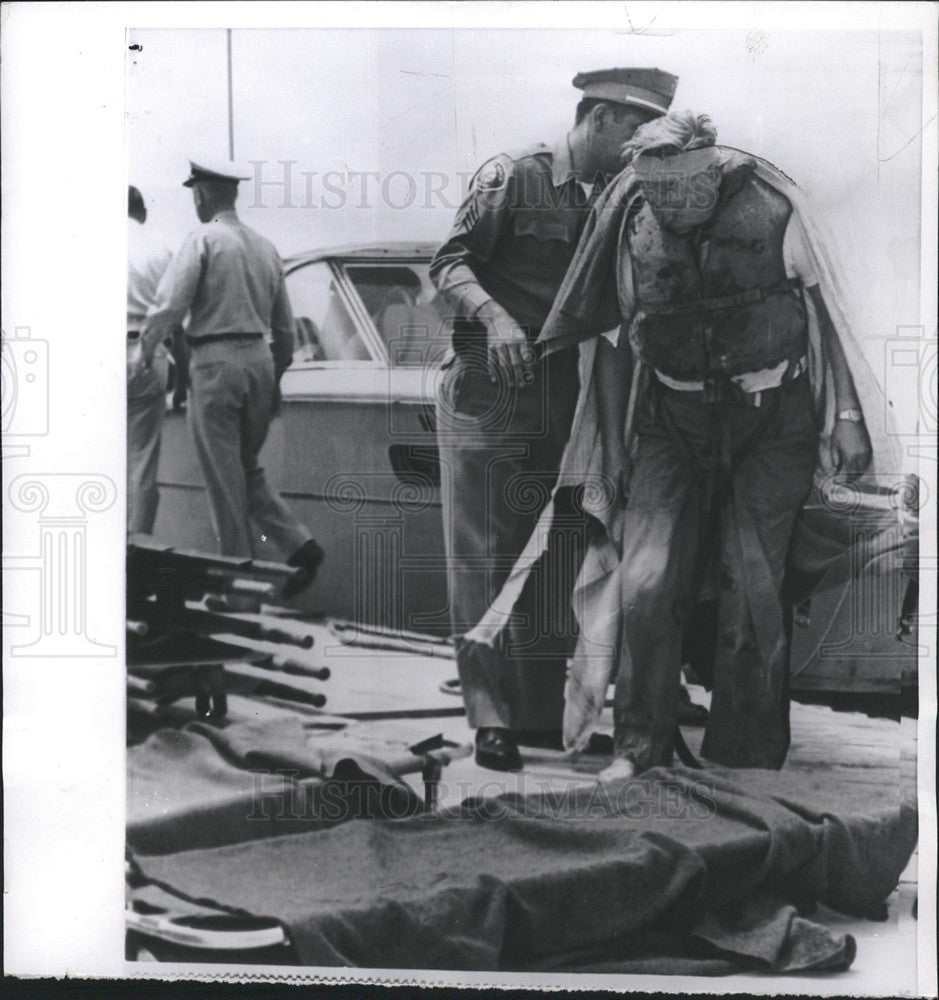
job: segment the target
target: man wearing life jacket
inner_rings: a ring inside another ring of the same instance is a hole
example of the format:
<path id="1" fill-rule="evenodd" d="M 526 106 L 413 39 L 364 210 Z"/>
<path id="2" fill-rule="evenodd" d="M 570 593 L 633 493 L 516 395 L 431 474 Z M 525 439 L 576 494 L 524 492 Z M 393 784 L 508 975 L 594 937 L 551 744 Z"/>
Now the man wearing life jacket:
<path id="1" fill-rule="evenodd" d="M 578 74 L 572 83 L 583 92 L 573 128 L 551 147 L 541 144 L 514 155 L 502 154 L 486 162 L 475 175 L 449 236 L 432 261 L 430 275 L 457 315 L 454 337 L 455 356 L 445 365 L 437 411 L 451 626 L 457 637 L 457 661 L 469 726 L 476 730 L 476 763 L 495 770 L 518 770 L 522 764 L 517 745 L 559 745 L 566 663 L 576 632 L 564 599 L 572 581 L 554 582 L 552 568 L 542 571 L 539 586 L 527 590 L 497 644 L 485 647 L 465 639 L 465 633 L 477 624 L 525 543 L 552 491 L 578 394 L 577 352 L 560 352 L 546 364 L 537 361 L 532 347 L 569 265 L 594 197 L 620 168 L 622 146 L 640 124 L 668 111 L 678 78 L 656 69 L 610 69 Z M 551 591 L 560 595 L 559 609 L 545 610 Z M 576 521 L 581 512 L 570 508 L 560 520 Z"/>
<path id="2" fill-rule="evenodd" d="M 707 119 L 687 112 L 665 116 L 639 129 L 627 146 L 633 161 L 596 206 L 539 341 L 546 355 L 577 340 L 590 349 L 596 432 L 590 430 L 590 392 L 568 448 L 567 462 L 595 469 L 588 455 L 591 439 L 601 441 L 603 470 L 620 493 L 619 513 L 604 514 L 606 556 L 584 564 L 591 605 L 584 619 L 614 652 L 605 660 L 575 653 L 565 711 L 565 744 L 579 749 L 599 714 L 609 678 L 615 672 L 615 757 L 602 779 L 622 778 L 671 761 L 675 739 L 683 633 L 706 578 L 717 589 L 719 616 L 711 714 L 701 754 L 725 766 L 780 768 L 788 751 L 788 641 L 781 594 L 786 556 L 796 517 L 819 472 L 859 475 L 871 464 L 872 448 L 852 370 L 870 399 L 869 380 L 847 322 L 831 260 L 795 186 L 774 167 L 738 151 L 715 146 L 716 131 Z M 619 320 L 619 333 L 596 337 Z"/>
<path id="3" fill-rule="evenodd" d="M 811 488 L 816 465 L 818 427 L 808 369 L 808 303 L 815 309 L 834 379 L 837 417 L 831 440 L 835 469 L 844 472 L 864 472 L 872 452 L 854 385 L 819 287 L 819 277 L 798 216 L 786 195 L 756 174 L 756 161 L 742 154 L 724 155 L 714 147 L 715 131 L 706 120 L 685 114 L 637 137 L 632 147 L 637 185 L 626 206 L 620 261 L 632 282 L 634 305 L 626 343 L 600 342 L 599 420 L 607 469 L 623 484 L 631 462 L 622 437 L 632 355 L 651 372 L 651 384 L 637 424 L 637 449 L 623 529 L 621 654 L 614 709 L 616 759 L 606 773 L 608 779 L 670 762 L 673 747 L 681 635 L 708 565 L 713 565 L 719 601 L 718 642 L 711 715 L 702 748 L 703 755 L 727 766 L 781 767 L 788 749 L 787 646 L 781 600 L 785 560 L 797 513 Z"/>

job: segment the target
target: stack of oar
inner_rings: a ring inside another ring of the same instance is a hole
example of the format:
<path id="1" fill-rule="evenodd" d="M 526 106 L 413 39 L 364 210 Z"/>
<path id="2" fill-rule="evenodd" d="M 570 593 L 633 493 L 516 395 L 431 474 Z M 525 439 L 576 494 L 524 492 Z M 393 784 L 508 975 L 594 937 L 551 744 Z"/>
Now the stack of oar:
<path id="1" fill-rule="evenodd" d="M 194 695 L 198 714 L 219 721 L 226 716 L 228 690 L 248 690 L 253 694 L 284 698 L 320 709 L 327 702 L 324 694 L 252 676 L 239 667 L 248 666 L 325 681 L 329 675 L 328 668 L 310 666 L 286 656 L 259 652 L 252 644 L 256 641 L 294 646 L 308 651 L 313 645 L 313 636 L 305 631 L 270 625 L 257 616 L 262 604 L 276 599 L 296 570 L 281 564 L 215 556 L 138 543 L 128 546 L 127 563 L 128 590 L 127 631 L 128 695 L 164 704 Z"/>
<path id="2" fill-rule="evenodd" d="M 396 629 L 375 625 L 350 622 L 338 619 L 331 619 L 328 624 L 331 632 L 342 644 L 366 648 L 405 652 L 434 657 L 451 658 L 455 657 L 454 646 L 448 638 L 401 629 Z"/>

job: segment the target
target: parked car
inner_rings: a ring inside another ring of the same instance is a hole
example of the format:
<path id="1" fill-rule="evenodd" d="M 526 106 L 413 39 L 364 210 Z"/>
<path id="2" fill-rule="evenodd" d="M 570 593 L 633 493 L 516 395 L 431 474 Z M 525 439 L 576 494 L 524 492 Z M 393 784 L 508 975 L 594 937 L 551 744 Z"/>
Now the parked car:
<path id="1" fill-rule="evenodd" d="M 288 291 L 295 315 L 297 345 L 293 364 L 283 376 L 280 418 L 274 421 L 261 459 L 272 483 L 329 551 L 305 609 L 362 621 L 439 633 L 448 631 L 445 569 L 434 414 L 436 375 L 450 344 L 452 327 L 427 273 L 435 247 L 429 244 L 404 243 L 332 249 L 294 256 L 285 261 Z M 215 550 L 198 465 L 183 415 L 167 412 L 160 471 L 161 500 L 155 535 L 166 543 L 210 551 Z M 263 557 L 278 558 L 273 547 L 259 553 Z"/>
<path id="2" fill-rule="evenodd" d="M 357 246 L 301 254 L 286 260 L 287 285 L 296 320 L 295 362 L 283 375 L 281 414 L 273 423 L 262 459 L 272 483 L 326 547 L 328 555 L 302 609 L 374 624 L 446 635 L 449 628 L 434 403 L 437 374 L 450 346 L 453 325 L 428 276 L 433 244 L 401 243 L 378 246 Z M 796 609 L 793 637 L 792 689 L 805 692 L 844 691 L 878 698 L 916 685 L 915 601 L 910 600 L 917 540 L 915 503 L 899 511 L 890 494 L 863 496 L 850 519 L 823 503 L 810 510 L 802 537 L 812 553 L 827 542 L 843 553 L 820 574 L 811 602 L 802 601 Z M 214 551 L 201 477 L 183 414 L 167 412 L 160 469 L 161 500 L 155 535 L 169 545 Z M 860 524 L 861 534 L 837 540 L 838 533 L 853 532 Z M 277 559 L 273 546 L 258 555 Z"/>

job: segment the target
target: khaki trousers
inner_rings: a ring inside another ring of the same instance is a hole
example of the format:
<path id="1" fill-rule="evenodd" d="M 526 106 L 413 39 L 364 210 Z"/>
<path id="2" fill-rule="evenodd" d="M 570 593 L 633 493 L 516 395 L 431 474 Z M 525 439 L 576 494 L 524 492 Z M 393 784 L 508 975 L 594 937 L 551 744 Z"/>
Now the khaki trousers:
<path id="1" fill-rule="evenodd" d="M 149 368 L 138 371 L 128 378 L 127 395 L 127 529 L 130 533 L 152 534 L 157 511 L 159 496 L 157 478 L 168 375 L 168 362 L 165 355 L 157 355 Z"/>
<path id="2" fill-rule="evenodd" d="M 210 513 L 220 552 L 226 556 L 252 557 L 263 538 L 272 538 L 287 558 L 312 536 L 289 509 L 270 489 L 258 459 L 269 429 L 274 383 L 274 362 L 269 348 L 261 337 L 256 340 L 219 341 L 193 347 L 190 368 L 190 394 L 189 421 L 206 488 Z"/>

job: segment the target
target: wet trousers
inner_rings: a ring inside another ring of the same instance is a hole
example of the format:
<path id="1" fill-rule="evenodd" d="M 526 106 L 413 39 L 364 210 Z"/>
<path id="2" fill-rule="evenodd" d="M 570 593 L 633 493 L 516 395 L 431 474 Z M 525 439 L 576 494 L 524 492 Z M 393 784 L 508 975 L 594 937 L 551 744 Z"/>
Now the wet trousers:
<path id="1" fill-rule="evenodd" d="M 638 453 L 625 514 L 623 552 L 619 567 L 621 612 L 620 647 L 614 706 L 616 754 L 632 759 L 640 770 L 671 762 L 676 726 L 682 643 L 689 616 L 698 596 L 705 566 L 711 565 L 718 591 L 718 631 L 712 703 L 701 754 L 724 766 L 780 768 L 789 746 L 788 645 L 781 594 L 785 561 L 797 513 L 810 490 L 816 464 L 817 426 L 808 378 L 804 376 L 762 395 L 760 407 L 734 394 L 717 404 L 704 402 L 703 394 L 674 391 L 655 382 L 647 394 L 638 423 Z"/>

